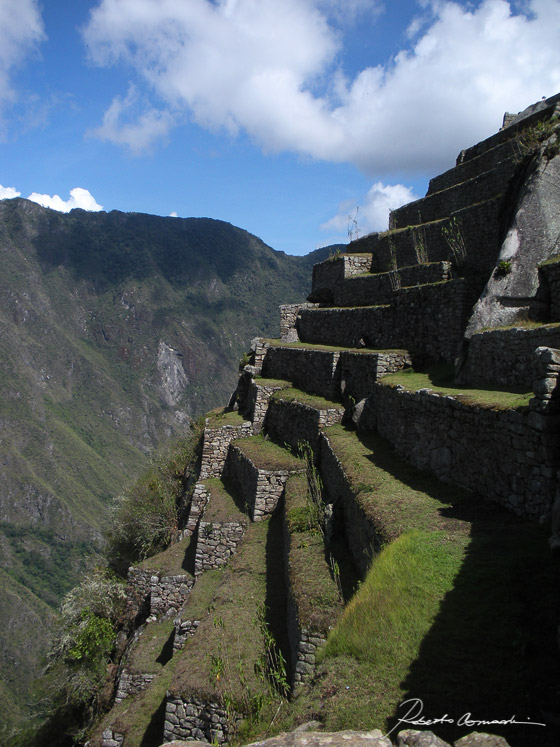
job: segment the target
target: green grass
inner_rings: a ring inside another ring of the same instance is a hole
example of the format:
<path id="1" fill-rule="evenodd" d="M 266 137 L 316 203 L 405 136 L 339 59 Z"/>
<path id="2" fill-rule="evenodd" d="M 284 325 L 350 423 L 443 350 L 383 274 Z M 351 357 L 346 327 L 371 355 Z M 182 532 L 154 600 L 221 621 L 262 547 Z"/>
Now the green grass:
<path id="1" fill-rule="evenodd" d="M 194 637 L 188 641 L 180 657 L 170 689 L 174 695 L 195 696 L 214 702 L 223 702 L 226 697 L 233 698 L 240 706 L 247 705 L 254 695 L 264 696 L 267 691 L 265 684 L 255 673 L 255 665 L 263 651 L 263 641 L 257 617 L 259 608 L 266 602 L 266 546 L 270 520 L 251 524 L 236 555 L 232 558 L 220 584 L 214 593 L 210 612 L 201 622 Z"/>
<path id="2" fill-rule="evenodd" d="M 379 381 L 383 386 L 401 386 L 408 391 L 414 392 L 420 389 L 428 388 L 439 394 L 453 397 L 467 404 L 501 410 L 527 407 L 530 399 L 534 396 L 532 391 L 503 387 L 492 389 L 481 387 L 467 387 L 454 384 L 449 369 L 445 367 L 438 367 L 429 372 L 421 373 L 408 369 L 387 375 Z"/>
<path id="3" fill-rule="evenodd" d="M 280 387 L 284 388 L 291 387 L 291 383 L 289 381 L 277 379 L 269 379 L 260 377 L 256 377 L 254 380 L 257 385 L 264 387 Z"/>
<path id="4" fill-rule="evenodd" d="M 206 418 L 208 419 L 208 428 L 219 428 L 226 425 L 235 426 L 241 425 L 246 421 L 237 411 L 229 411 L 224 407 L 222 408 L 218 408 L 206 414 Z"/>
<path id="5" fill-rule="evenodd" d="M 157 660 L 162 658 L 162 651 L 174 630 L 174 626 L 172 618 L 147 624 L 145 629 L 134 646 L 130 654 L 125 668 L 132 673 L 143 673 L 154 674 L 158 672 L 163 668 L 163 664 Z"/>
<path id="6" fill-rule="evenodd" d="M 390 540 L 376 556 L 365 579 L 330 634 L 312 687 L 308 687 L 293 705 L 291 712 L 280 718 L 276 726 L 283 731 L 312 718 L 320 720 L 324 730 L 380 728 L 385 734 L 395 723 L 399 704 L 408 698 L 422 698 L 427 716 L 449 714 L 456 719 L 468 710 L 480 718 L 509 718 L 513 712 L 539 720 L 540 708 L 555 710 L 553 693 L 560 668 L 556 651 L 556 624 L 560 610 L 556 587 L 559 562 L 549 555 L 544 527 L 520 519 L 491 504 L 446 486 L 406 465 L 379 439 L 363 439 L 337 426 L 326 430 L 352 487 L 370 502 L 370 518 L 377 513 Z M 490 731 L 503 734 L 513 747 L 545 745 L 540 730 L 493 726 Z M 450 742 L 473 730 L 438 726 L 437 734 Z"/>
<path id="7" fill-rule="evenodd" d="M 241 450 L 244 455 L 250 459 L 257 468 L 269 470 L 305 470 L 305 465 L 303 461 L 297 458 L 285 449 L 272 442 L 267 440 L 262 435 L 258 435 L 247 438 L 235 440 L 233 443 Z"/>
<path id="8" fill-rule="evenodd" d="M 305 350 L 314 350 L 328 352 L 347 352 L 364 354 L 364 355 L 376 353 L 406 353 L 407 351 L 403 349 L 388 349 L 352 348 L 347 348 L 339 346 L 323 345 L 304 342 L 285 343 L 278 339 L 264 339 L 271 347 L 290 348 Z M 351 307 L 344 307 L 345 310 Z M 366 308 L 364 307 L 355 307 L 358 308 Z"/>
<path id="9" fill-rule="evenodd" d="M 301 628 L 316 631 L 325 635 L 343 609 L 337 586 L 326 559 L 323 536 L 317 528 L 310 530 L 300 518 L 305 517 L 309 502 L 306 476 L 295 475 L 288 479 L 285 494 L 285 508 L 286 522 L 290 536 L 289 569 L 289 581 L 296 607 L 298 620 Z"/>
<path id="10" fill-rule="evenodd" d="M 336 408 L 339 409 L 344 409 L 342 405 L 338 402 L 328 400 L 320 396 L 309 394 L 293 387 L 289 387 L 276 392 L 271 397 L 272 400 L 280 400 L 290 402 L 295 402 L 312 407 L 318 410 L 323 410 Z"/>
<path id="11" fill-rule="evenodd" d="M 186 538 L 171 545 L 164 551 L 148 558 L 137 564 L 136 567 L 142 569 L 161 573 L 163 576 L 170 575 L 179 575 L 188 573 L 184 568 L 185 558 L 193 537 L 186 537 Z"/>
<path id="12" fill-rule="evenodd" d="M 211 608 L 213 598 L 218 587 L 223 580 L 224 568 L 219 569 L 208 570 L 199 576 L 180 613 L 181 620 L 201 620 L 208 614 Z"/>
<path id="13" fill-rule="evenodd" d="M 239 505 L 235 498 L 219 478 L 210 478 L 203 483 L 210 493 L 209 501 L 205 509 L 203 518 L 203 522 L 247 522 L 247 515 L 240 510 Z"/>

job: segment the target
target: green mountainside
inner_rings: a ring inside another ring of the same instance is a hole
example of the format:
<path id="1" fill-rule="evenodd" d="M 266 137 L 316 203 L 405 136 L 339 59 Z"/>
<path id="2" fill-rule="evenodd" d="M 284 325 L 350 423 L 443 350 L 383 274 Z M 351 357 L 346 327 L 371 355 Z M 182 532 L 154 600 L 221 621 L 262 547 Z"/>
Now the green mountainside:
<path id="1" fill-rule="evenodd" d="M 306 298 L 312 264 L 324 257 L 325 249 L 304 257 L 291 257 L 273 250 L 248 232 L 218 220 L 165 218 L 141 214 L 73 212 L 64 215 L 22 199 L 0 201 L 0 354 L 1 362 L 0 393 L 0 560 L 3 603 L 0 624 L 1 678 L 0 699 L 3 714 L 19 715 L 11 700 L 24 694 L 36 671 L 53 609 L 98 552 L 111 501 L 145 466 L 149 455 L 162 441 L 184 433 L 190 420 L 227 399 L 235 385 L 237 361 L 254 334 L 277 334 L 278 304 Z"/>

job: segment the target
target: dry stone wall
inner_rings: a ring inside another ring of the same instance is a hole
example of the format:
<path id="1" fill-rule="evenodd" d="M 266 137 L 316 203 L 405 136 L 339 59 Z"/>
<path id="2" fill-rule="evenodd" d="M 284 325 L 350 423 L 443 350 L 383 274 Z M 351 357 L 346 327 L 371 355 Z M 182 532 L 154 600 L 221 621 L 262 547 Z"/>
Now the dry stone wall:
<path id="1" fill-rule="evenodd" d="M 496 385 L 510 387 L 524 387 L 531 388 L 535 379 L 534 369 L 535 349 L 542 346 L 560 348 L 560 324 L 527 329 L 519 327 L 503 330 L 495 329 L 474 334 L 470 339 L 466 363 L 458 377 L 458 383 L 478 385 Z"/>
<path id="2" fill-rule="evenodd" d="M 317 302 L 333 302 L 333 289 L 342 285 L 345 278 L 371 271 L 372 258 L 371 254 L 344 254 L 335 259 L 330 259 L 313 266 L 312 291 L 309 297 L 310 301 Z"/>
<path id="3" fill-rule="evenodd" d="M 194 583 L 193 577 L 189 574 L 163 575 L 156 571 L 131 567 L 128 572 L 127 595 L 127 604 L 131 614 L 135 616 L 141 607 L 146 607 L 146 613 L 155 618 L 168 616 L 177 613 L 184 603 Z"/>
<path id="4" fill-rule="evenodd" d="M 276 392 L 286 387 L 282 384 L 273 385 L 261 383 L 259 380 L 254 380 L 251 385 L 249 396 L 249 400 L 250 416 L 253 423 L 253 430 L 255 434 L 260 433 L 267 413 L 270 398 Z"/>
<path id="5" fill-rule="evenodd" d="M 226 708 L 217 703 L 208 702 L 193 696 L 188 700 L 175 696 L 167 697 L 164 730 L 164 741 L 169 742 L 176 740 L 200 740 L 220 745 L 227 743 L 229 735 L 233 732 L 232 725 L 240 719 L 231 713 L 229 717 Z"/>
<path id="6" fill-rule="evenodd" d="M 247 509 L 252 521 L 259 521 L 272 514 L 282 494 L 286 480 L 290 474 L 294 474 L 300 470 L 272 470 L 262 469 L 255 465 L 247 455 L 234 443 L 230 447 L 226 464 L 227 476 L 235 482 L 239 487 L 241 494 L 247 502 Z"/>
<path id="7" fill-rule="evenodd" d="M 219 568 L 226 564 L 231 556 L 236 552 L 238 544 L 242 540 L 247 527 L 247 522 L 212 522 L 200 521 L 195 558 L 195 577 L 207 570 Z"/>
<path id="8" fill-rule="evenodd" d="M 340 370 L 340 392 L 346 398 L 352 397 L 357 403 L 368 396 L 371 391 L 373 384 L 381 378 L 411 365 L 412 361 L 410 354 L 406 350 L 386 351 L 380 353 L 368 353 L 345 351 L 341 353 L 339 364 Z"/>
<path id="9" fill-rule="evenodd" d="M 190 508 L 185 530 L 185 532 L 192 535 L 195 531 L 210 497 L 209 491 L 202 481 L 199 480 L 195 485 L 192 496 Z"/>
<path id="10" fill-rule="evenodd" d="M 281 395 L 271 401 L 268 410 L 265 423 L 266 433 L 279 444 L 287 444 L 296 451 L 300 442 L 307 442 L 315 452 L 320 429 L 341 422 L 345 411 L 343 406 L 320 409 L 294 401 L 282 400 Z"/>
<path id="11" fill-rule="evenodd" d="M 305 342 L 348 347 L 358 347 L 364 344 L 368 347 L 381 349 L 405 347 L 414 356 L 438 360 L 453 361 L 457 354 L 471 306 L 468 285 L 460 279 L 441 283 L 402 289 L 395 294 L 391 306 L 383 306 L 303 310 L 298 318 L 298 329 L 300 337 Z"/>
<path id="12" fill-rule="evenodd" d="M 280 305 L 280 337 L 282 341 L 289 342 L 294 342 L 298 341 L 297 331 L 295 325 L 296 317 L 302 308 L 312 308 L 318 305 L 317 304 L 309 303 L 301 303 L 297 304 L 290 304 Z"/>
<path id="13" fill-rule="evenodd" d="M 339 351 L 319 350 L 274 346 L 270 346 L 267 351 L 262 368 L 263 377 L 288 380 L 296 387 L 329 399 L 335 399 L 339 391 L 340 383 L 338 365 Z"/>
<path id="14" fill-rule="evenodd" d="M 174 621 L 175 633 L 173 639 L 173 651 L 175 652 L 183 648 L 188 638 L 192 637 L 195 633 L 200 623 L 200 620 L 190 619 L 181 619 L 181 617 L 177 617 Z"/>
<path id="15" fill-rule="evenodd" d="M 224 425 L 214 428 L 208 426 L 209 420 L 207 419 L 203 437 L 202 458 L 199 476 L 199 480 L 204 480 L 213 477 L 220 477 L 222 473 L 223 468 L 227 455 L 229 444 L 232 440 L 245 437 L 252 435 L 252 426 L 250 422 L 245 422 L 240 425 Z"/>
<path id="16" fill-rule="evenodd" d="M 147 688 L 156 676 L 155 674 L 141 673 L 132 673 L 124 669 L 120 677 L 115 698 L 115 704 L 120 702 L 130 695 L 134 696 Z"/>
<path id="17" fill-rule="evenodd" d="M 391 387 L 376 383 L 363 411 L 359 428 L 376 431 L 394 445 L 396 451 L 418 468 L 434 473 L 442 481 L 456 484 L 497 502 L 518 514 L 537 519 L 549 512 L 556 488 L 556 472 L 559 466 L 560 442 L 557 416 L 538 411 L 534 405 L 528 413 L 517 410 L 500 410 L 464 403 L 449 396 L 441 396 L 429 390 L 410 392 L 400 387 Z"/>
<path id="18" fill-rule="evenodd" d="M 390 272 L 351 277 L 342 284 L 333 288 L 334 306 L 356 306 L 391 303 L 395 292 L 402 288 L 445 281 L 451 279 L 451 265 L 450 261 L 443 261 L 404 267 Z"/>
<path id="19" fill-rule="evenodd" d="M 546 280 L 548 287 L 548 291 L 550 307 L 550 319 L 553 321 L 560 321 L 560 260 L 541 265 L 540 271 Z M 560 245 L 557 250 L 560 251 Z"/>

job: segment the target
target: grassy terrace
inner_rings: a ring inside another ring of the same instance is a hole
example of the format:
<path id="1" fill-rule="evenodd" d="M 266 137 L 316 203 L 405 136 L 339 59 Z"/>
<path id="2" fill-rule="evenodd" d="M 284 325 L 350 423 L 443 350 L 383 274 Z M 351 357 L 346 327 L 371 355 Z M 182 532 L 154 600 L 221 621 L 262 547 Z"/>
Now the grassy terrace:
<path id="1" fill-rule="evenodd" d="M 242 451 L 244 455 L 250 459 L 257 468 L 269 470 L 305 470 L 305 464 L 302 460 L 295 457 L 290 452 L 270 441 L 266 440 L 260 435 L 247 438 L 235 440 L 233 443 Z"/>
<path id="2" fill-rule="evenodd" d="M 555 641 L 555 624 L 560 613 L 557 587 L 558 561 L 550 558 L 544 527 L 521 520 L 494 506 L 417 471 L 396 457 L 388 445 L 379 438 L 363 438 L 336 425 L 326 431 L 355 494 L 368 509 L 368 515 L 381 523 L 388 541 L 330 635 L 322 656 L 315 686 L 299 697 L 291 714 L 276 725 L 283 730 L 312 717 L 320 719 L 325 729 L 355 728 L 388 731 L 405 712 L 397 706 L 408 698 L 422 698 L 425 716 L 449 715 L 455 720 L 468 711 L 476 718 L 507 719 L 514 713 L 540 721 L 540 711 L 552 707 L 554 683 L 560 674 Z M 543 738 L 544 728 L 495 726 L 488 730 L 505 735 L 512 747 L 553 745 Z M 438 725 L 437 734 L 450 742 L 469 732 L 473 728 Z"/>
<path id="3" fill-rule="evenodd" d="M 170 689 L 172 693 L 186 697 L 195 696 L 214 702 L 223 702 L 234 699 L 237 711 L 249 711 L 254 696 L 266 694 L 266 685 L 255 672 L 255 666 L 264 650 L 263 638 L 258 617 L 259 610 L 265 604 L 267 595 L 267 544 L 270 519 L 250 526 L 239 549 L 224 572 L 222 581 L 214 592 L 210 612 L 201 622 L 194 638 L 188 642 L 178 662 Z"/>
<path id="4" fill-rule="evenodd" d="M 245 420 L 238 412 L 233 411 L 229 411 L 224 407 L 218 408 L 209 412 L 206 416 L 208 420 L 208 428 L 217 428 L 228 425 L 237 426 L 244 424 Z"/>
<path id="5" fill-rule="evenodd" d="M 241 511 L 234 497 L 219 478 L 211 478 L 203 482 L 210 493 L 209 501 L 205 509 L 204 514 L 203 521 L 208 522 L 233 522 L 248 521 L 247 515 Z"/>
<path id="6" fill-rule="evenodd" d="M 318 410 L 324 410 L 336 408 L 339 409 L 344 409 L 340 402 L 331 401 L 316 395 L 312 395 L 290 386 L 291 387 L 275 392 L 270 399 L 277 400 L 281 400 L 289 402 L 295 402 L 312 407 Z"/>
<path id="7" fill-rule="evenodd" d="M 260 377 L 256 377 L 254 380 L 257 385 L 265 387 L 281 387 L 286 388 L 291 387 L 291 383 L 287 380 L 273 379 Z"/>
<path id="8" fill-rule="evenodd" d="M 290 343 L 284 342 L 279 339 L 267 338 L 262 338 L 264 342 L 268 343 L 270 346 L 284 348 L 291 348 L 305 350 L 314 350 L 328 352 L 347 352 L 364 354 L 381 353 L 408 353 L 403 349 L 387 349 L 355 348 L 347 348 L 339 346 L 333 346 L 302 342 L 294 342 Z M 335 308 L 343 308 L 345 311 L 353 307 L 332 307 Z M 369 307 L 354 307 L 362 309 Z"/>
<path id="9" fill-rule="evenodd" d="M 290 477 L 286 485 L 285 498 L 285 511 L 287 527 L 291 537 L 291 546 L 289 556 L 289 580 L 297 611 L 301 628 L 327 633 L 342 610 L 342 605 L 336 584 L 333 579 L 325 557 L 325 549 L 322 535 L 317 528 L 310 527 L 309 506 L 307 479 L 303 474 Z"/>
<path id="10" fill-rule="evenodd" d="M 532 392 L 510 388 L 498 388 L 490 390 L 482 387 L 466 387 L 453 384 L 452 373 L 448 367 L 438 367 L 427 373 L 418 373 L 408 369 L 385 376 L 380 381 L 381 385 L 394 386 L 400 385 L 408 391 L 414 392 L 424 388 L 428 388 L 444 396 L 451 396 L 465 403 L 495 409 L 515 409 L 528 406 L 529 400 L 534 396 Z"/>
<path id="11" fill-rule="evenodd" d="M 214 595 L 223 578 L 224 569 L 215 569 L 206 571 L 198 577 L 196 582 L 185 603 L 179 614 L 181 620 L 201 620 L 207 615 L 211 608 Z"/>
<path id="12" fill-rule="evenodd" d="M 159 572 L 163 575 L 185 574 L 188 570 L 185 570 L 185 558 L 188 552 L 191 541 L 191 537 L 187 537 L 179 542 L 173 544 L 166 550 L 142 561 L 135 566 L 144 570 Z"/>

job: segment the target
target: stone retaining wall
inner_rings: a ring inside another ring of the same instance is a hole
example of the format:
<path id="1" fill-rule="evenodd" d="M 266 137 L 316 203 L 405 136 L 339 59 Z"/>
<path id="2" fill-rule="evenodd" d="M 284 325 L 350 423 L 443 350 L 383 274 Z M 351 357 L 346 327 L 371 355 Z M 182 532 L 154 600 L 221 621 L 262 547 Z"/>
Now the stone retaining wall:
<path id="1" fill-rule="evenodd" d="M 139 673 L 131 673 L 126 670 L 123 670 L 118 683 L 116 696 L 115 697 L 115 704 L 120 702 L 130 695 L 135 695 L 147 688 L 152 681 L 156 676 L 155 674 Z"/>
<path id="2" fill-rule="evenodd" d="M 178 617 L 174 620 L 175 632 L 173 642 L 173 652 L 177 651 L 183 648 L 186 642 L 186 640 L 194 635 L 200 623 L 200 620 L 182 619 Z"/>
<path id="3" fill-rule="evenodd" d="M 242 540 L 247 527 L 247 522 L 210 522 L 200 521 L 195 558 L 195 577 L 207 570 L 219 568 L 227 563 L 231 555 L 236 552 L 238 544 Z"/>
<path id="4" fill-rule="evenodd" d="M 560 326 L 546 326 L 532 329 L 524 328 L 515 328 L 504 330 L 490 330 L 474 334 L 470 340 L 466 362 L 458 377 L 458 384 L 494 385 L 531 388 L 534 380 L 534 354 L 537 347 L 543 346 L 560 348 Z"/>
<path id="5" fill-rule="evenodd" d="M 226 475 L 239 486 L 241 494 L 247 502 L 247 509 L 252 521 L 259 521 L 272 514 L 282 494 L 285 483 L 290 474 L 295 474 L 301 470 L 268 470 L 258 468 L 243 452 L 239 447 L 232 443 L 229 450 L 228 458 L 226 462 Z"/>
<path id="6" fill-rule="evenodd" d="M 368 347 L 382 349 L 405 347 L 413 356 L 435 360 L 454 361 L 463 336 L 471 306 L 466 282 L 460 279 L 441 283 L 402 289 L 396 293 L 391 306 L 384 306 L 303 310 L 298 318 L 298 329 L 300 337 L 305 342 L 348 347 L 359 347 L 364 344 Z M 268 354 L 264 362 L 267 366 Z"/>
<path id="7" fill-rule="evenodd" d="M 265 377 L 290 381 L 294 386 L 310 393 L 319 395 L 329 399 L 335 399 L 339 391 L 340 383 L 338 368 L 339 351 L 312 350 L 301 348 L 270 346 L 265 357 L 262 370 Z"/>
<path id="8" fill-rule="evenodd" d="M 204 480 L 210 477 L 220 477 L 226 460 L 229 443 L 234 439 L 246 437 L 253 435 L 251 422 L 245 422 L 240 425 L 224 425 L 214 428 L 208 426 L 209 419 L 206 419 L 206 426 L 204 430 L 201 465 L 199 475 L 199 480 Z"/>
<path id="9" fill-rule="evenodd" d="M 131 619 L 136 618 L 136 624 L 143 621 L 149 614 L 150 605 L 151 583 L 152 572 L 131 566 L 128 570 L 127 579 L 126 594 L 127 616 Z"/>
<path id="10" fill-rule="evenodd" d="M 410 355 L 406 350 L 400 351 L 385 351 L 381 353 L 364 353 L 345 351 L 341 353 L 339 362 L 340 374 L 340 392 L 345 397 L 352 397 L 357 403 L 369 395 L 372 389 L 373 384 L 385 375 L 401 370 L 405 367 L 411 365 L 412 360 Z"/>
<path id="11" fill-rule="evenodd" d="M 360 573 L 365 576 L 369 568 L 373 555 L 379 552 L 381 548 L 381 539 L 376 532 L 375 528 L 364 512 L 345 474 L 341 463 L 332 447 L 327 435 L 323 432 L 320 438 L 320 455 L 319 470 L 327 497 L 329 502 L 334 504 L 335 510 L 341 511 L 347 540 L 355 563 Z"/>
<path id="12" fill-rule="evenodd" d="M 194 583 L 193 577 L 189 574 L 181 574 L 162 576 L 159 572 L 150 570 L 131 567 L 128 572 L 127 597 L 127 604 L 132 614 L 136 615 L 138 607 L 145 606 L 147 614 L 156 618 L 177 613 L 184 603 Z"/>
<path id="13" fill-rule="evenodd" d="M 336 259 L 330 259 L 314 265 L 312 279 L 312 288 L 309 300 L 315 302 L 333 302 L 333 288 L 342 285 L 344 278 L 370 271 L 372 262 L 371 254 L 360 255 L 342 254 Z"/>
<path id="14" fill-rule="evenodd" d="M 451 265 L 449 261 L 418 264 L 411 267 L 404 267 L 391 272 L 352 277 L 333 289 L 334 301 L 334 306 L 362 306 L 376 304 L 387 304 L 391 303 L 394 293 L 402 288 L 444 281 L 451 278 Z"/>
<path id="15" fill-rule="evenodd" d="M 547 414 L 546 403 L 542 397 L 534 398 L 530 411 L 500 410 L 463 403 L 449 396 L 441 396 L 429 390 L 409 392 L 399 387 L 388 387 L 378 383 L 367 401 L 359 423 L 360 428 L 375 430 L 394 445 L 396 451 L 418 468 L 431 472 L 443 481 L 453 483 L 497 502 L 519 515 L 537 519 L 549 512 L 557 486 L 556 473 L 560 465 L 560 451 L 559 418 L 554 414 Z"/>
<path id="16" fill-rule="evenodd" d="M 253 423 L 253 433 L 259 434 L 263 425 L 268 408 L 270 398 L 276 391 L 280 391 L 285 385 L 263 385 L 257 380 L 253 380 L 249 394 L 249 400 L 250 416 Z"/>
<path id="17" fill-rule="evenodd" d="M 207 702 L 193 696 L 188 700 L 177 696 L 167 695 L 164 729 L 164 742 L 170 742 L 176 740 L 199 740 L 221 745 L 227 742 L 230 735 L 234 730 L 233 725 L 241 718 L 233 714 L 234 724 L 231 725 L 226 708 L 214 702 Z"/>
<path id="18" fill-rule="evenodd" d="M 114 731 L 110 728 L 103 730 L 102 736 L 101 747 L 122 747 L 124 740 L 124 735 L 121 734 Z"/>
<path id="19" fill-rule="evenodd" d="M 210 497 L 210 493 L 202 481 L 198 481 L 195 485 L 192 496 L 188 519 L 185 528 L 185 532 L 192 535 L 195 531 L 198 523 L 203 514 Z"/>
<path id="20" fill-rule="evenodd" d="M 295 342 L 299 340 L 295 326 L 296 317 L 302 308 L 311 308 L 317 306 L 317 304 L 309 303 L 300 303 L 296 304 L 288 304 L 280 305 L 280 337 L 282 341 L 289 342 Z"/>
<path id="21" fill-rule="evenodd" d="M 268 435 L 279 444 L 287 444 L 296 451 L 301 441 L 309 443 L 314 452 L 316 451 L 320 429 L 341 422 L 345 411 L 343 406 L 320 409 L 294 401 L 282 400 L 281 395 L 270 402 L 265 422 L 265 428 Z"/>

